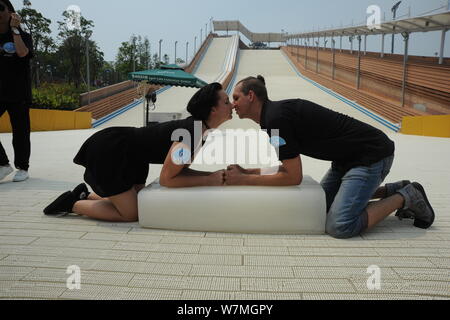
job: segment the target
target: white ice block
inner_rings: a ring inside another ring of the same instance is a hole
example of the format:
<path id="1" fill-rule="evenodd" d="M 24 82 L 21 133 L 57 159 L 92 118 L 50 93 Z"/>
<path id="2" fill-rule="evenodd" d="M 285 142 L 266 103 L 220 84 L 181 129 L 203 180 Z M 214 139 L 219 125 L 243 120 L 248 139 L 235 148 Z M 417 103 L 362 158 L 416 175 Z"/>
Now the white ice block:
<path id="1" fill-rule="evenodd" d="M 292 234 L 325 234 L 326 213 L 325 194 L 320 185 L 309 176 L 305 176 L 300 186 L 286 187 L 258 187 L 248 186 L 202 187 L 171 189 L 163 187 L 156 181 L 140 192 L 138 196 L 139 224 L 146 228 L 187 231 L 220 232 L 233 233 Z"/>

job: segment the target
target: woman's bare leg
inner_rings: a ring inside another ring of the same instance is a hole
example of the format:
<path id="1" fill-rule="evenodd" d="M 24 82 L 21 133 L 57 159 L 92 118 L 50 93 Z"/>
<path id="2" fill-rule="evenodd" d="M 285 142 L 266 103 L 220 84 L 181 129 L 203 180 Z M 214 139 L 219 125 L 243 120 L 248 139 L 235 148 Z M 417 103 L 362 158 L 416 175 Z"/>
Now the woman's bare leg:
<path id="1" fill-rule="evenodd" d="M 110 200 L 107 198 L 103 198 L 92 191 L 89 195 L 87 199 L 88 200 Z M 134 189 L 136 190 L 136 193 L 138 193 L 146 186 L 143 184 L 141 185 L 134 185 Z"/>
<path id="2" fill-rule="evenodd" d="M 73 208 L 73 212 L 83 216 L 87 216 L 91 218 L 111 222 L 134 222 L 138 220 L 137 199 L 137 193 L 134 187 L 126 192 L 119 195 L 106 198 L 101 198 L 101 200 L 84 200 L 76 202 Z"/>
<path id="3" fill-rule="evenodd" d="M 141 185 L 134 185 L 134 187 L 137 193 L 138 193 L 143 189 L 145 188 L 145 185 L 143 184 Z"/>
<path id="4" fill-rule="evenodd" d="M 91 192 L 86 200 L 108 200 L 108 198 L 103 198 L 98 195 L 94 192 Z"/>

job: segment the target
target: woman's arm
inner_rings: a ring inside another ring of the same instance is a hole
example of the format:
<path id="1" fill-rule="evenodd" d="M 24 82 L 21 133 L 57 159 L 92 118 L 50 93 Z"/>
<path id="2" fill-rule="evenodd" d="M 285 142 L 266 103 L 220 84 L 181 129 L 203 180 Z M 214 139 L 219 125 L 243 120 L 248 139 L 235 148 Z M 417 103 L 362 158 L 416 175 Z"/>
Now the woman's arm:
<path id="1" fill-rule="evenodd" d="M 22 34 L 18 34 L 18 35 L 13 32 L 13 36 L 14 42 L 16 49 L 16 54 L 21 58 L 22 58 L 28 55 L 29 51 L 28 47 L 27 47 L 22 38 Z M 11 13 L 11 20 L 10 24 L 11 28 L 19 28 L 21 21 L 21 19 L 19 15 L 15 13 Z"/>
<path id="2" fill-rule="evenodd" d="M 301 184 L 303 178 L 301 156 L 293 159 L 284 160 L 279 168 L 261 169 L 253 169 L 248 171 L 252 174 L 246 174 L 244 168 L 244 172 L 236 166 L 231 166 L 227 171 L 225 177 L 225 185 L 241 185 L 264 186 L 292 186 Z"/>
<path id="3" fill-rule="evenodd" d="M 177 154 L 181 148 L 187 148 L 187 146 L 181 143 L 175 142 L 172 146 L 167 155 L 160 176 L 160 184 L 165 187 L 172 188 L 192 187 L 201 186 L 218 186 L 223 185 L 225 172 L 224 170 L 213 173 L 202 172 L 189 169 L 185 163 L 181 163 L 178 159 L 174 162 L 172 155 Z"/>
<path id="4" fill-rule="evenodd" d="M 194 170 L 189 168 L 190 167 L 185 166 L 181 173 L 186 176 L 208 176 L 212 174 L 211 172 L 206 172 Z"/>
<path id="5" fill-rule="evenodd" d="M 27 56 L 29 52 L 29 50 L 23 41 L 22 36 L 20 35 L 13 34 L 14 43 L 16 48 L 16 53 L 18 57 L 22 58 Z"/>

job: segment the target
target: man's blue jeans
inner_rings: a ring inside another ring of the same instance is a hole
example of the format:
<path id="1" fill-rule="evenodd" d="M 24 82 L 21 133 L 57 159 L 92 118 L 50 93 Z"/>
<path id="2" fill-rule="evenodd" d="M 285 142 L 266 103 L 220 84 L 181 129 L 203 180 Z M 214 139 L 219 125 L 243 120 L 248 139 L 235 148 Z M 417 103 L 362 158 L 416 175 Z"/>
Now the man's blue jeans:
<path id="1" fill-rule="evenodd" d="M 326 232 L 334 238 L 344 239 L 351 238 L 360 235 L 368 226 L 368 214 L 366 209 L 373 195 L 389 173 L 393 163 L 394 156 L 390 156 L 368 167 L 356 167 L 345 173 L 333 164 L 331 168 L 321 182 L 321 184 L 326 194 L 327 208 Z"/>

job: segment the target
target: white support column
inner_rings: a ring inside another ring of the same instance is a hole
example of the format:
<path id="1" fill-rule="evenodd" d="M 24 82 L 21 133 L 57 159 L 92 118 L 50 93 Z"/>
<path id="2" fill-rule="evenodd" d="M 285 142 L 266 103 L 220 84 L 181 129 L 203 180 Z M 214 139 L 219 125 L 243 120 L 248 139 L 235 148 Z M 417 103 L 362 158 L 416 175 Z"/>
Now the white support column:
<path id="1" fill-rule="evenodd" d="M 442 65 L 444 61 L 444 55 L 445 41 L 447 29 L 443 29 L 442 31 L 441 40 L 440 52 L 439 59 L 439 64 Z M 449 2 L 450 4 L 450 1 Z"/>

